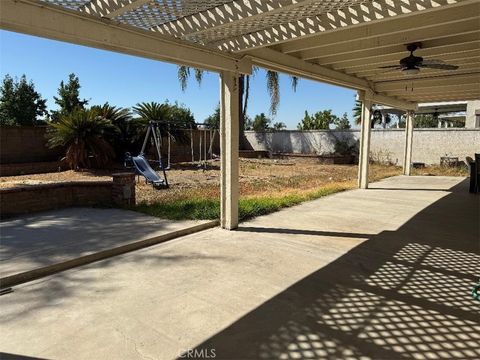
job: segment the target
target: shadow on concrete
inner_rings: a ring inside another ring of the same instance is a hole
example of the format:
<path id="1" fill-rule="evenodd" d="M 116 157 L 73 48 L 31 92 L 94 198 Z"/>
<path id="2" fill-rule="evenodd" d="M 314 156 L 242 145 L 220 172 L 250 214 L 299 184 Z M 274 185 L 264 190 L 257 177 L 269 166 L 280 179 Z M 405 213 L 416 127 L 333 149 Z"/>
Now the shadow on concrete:
<path id="1" fill-rule="evenodd" d="M 241 226 L 236 230 L 239 231 L 257 233 L 267 233 L 290 234 L 318 236 L 344 237 L 349 238 L 369 238 L 372 234 L 347 233 L 341 232 L 317 231 L 316 230 L 296 229 L 277 228 L 271 227 L 247 227 Z"/>
<path id="2" fill-rule="evenodd" d="M 5 360 L 44 360 L 44 358 L 33 357 L 22 355 L 13 354 L 9 353 L 0 352 L 0 359 Z"/>
<path id="3" fill-rule="evenodd" d="M 367 358 L 378 359 L 480 359 L 480 303 L 471 297 L 471 289 L 480 276 L 480 213 L 479 198 L 468 193 L 467 181 L 463 181 L 444 197 L 423 210 L 396 231 L 386 231 L 374 236 L 328 265 L 301 280 L 196 347 L 194 354 L 214 349 L 217 359 L 349 359 Z M 256 231 L 252 227 L 246 231 Z M 272 232 L 281 231 L 274 228 Z"/>
<path id="4" fill-rule="evenodd" d="M 401 190 L 406 191 L 431 191 L 435 192 L 444 191 L 448 191 L 448 190 L 432 188 L 397 188 L 379 187 L 372 187 L 371 190 L 392 190 L 397 191 Z"/>
<path id="5" fill-rule="evenodd" d="M 69 260 L 93 253 L 191 226 L 194 222 L 188 221 L 170 221 L 156 218 L 131 211 L 117 209 L 67 208 L 22 216 L 1 221 L 0 276 L 3 277 Z"/>
<path id="6" fill-rule="evenodd" d="M 234 257 L 205 255 L 195 251 L 184 252 L 181 256 L 166 249 L 161 252 L 152 252 L 150 247 L 103 260 L 94 263 L 57 273 L 53 276 L 43 278 L 31 283 L 35 285 L 44 282 L 48 283 L 49 292 L 40 286 L 24 286 L 20 293 L 16 293 L 15 286 L 12 292 L 2 296 L 15 296 L 15 302 L 21 307 L 8 307 L 2 308 L 2 325 L 5 326 L 20 319 L 50 307 L 62 306 L 63 301 L 74 298 L 79 299 L 85 303 L 87 309 L 91 301 L 104 294 L 118 292 L 121 286 L 126 285 L 115 280 L 122 278 L 123 274 L 114 274 L 110 273 L 108 278 L 98 278 L 98 269 L 105 269 L 125 264 L 132 268 L 145 265 L 152 269 L 158 269 L 158 273 L 147 278 L 139 277 L 138 281 L 165 282 L 164 274 L 161 270 L 171 265 L 193 266 L 198 262 L 209 262 L 216 263 L 220 262 L 229 263 L 236 261 Z M 86 294 L 81 292 L 87 288 Z M 131 293 L 135 292 L 134 286 Z M 0 355 L 0 360 L 4 359 Z"/>

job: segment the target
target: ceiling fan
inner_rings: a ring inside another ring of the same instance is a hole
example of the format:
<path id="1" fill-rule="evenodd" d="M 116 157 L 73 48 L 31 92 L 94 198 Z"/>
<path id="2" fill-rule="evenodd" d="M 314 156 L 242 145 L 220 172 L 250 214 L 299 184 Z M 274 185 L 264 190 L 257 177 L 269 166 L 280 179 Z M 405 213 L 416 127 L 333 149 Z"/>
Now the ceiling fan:
<path id="1" fill-rule="evenodd" d="M 410 55 L 400 60 L 399 65 L 383 66 L 379 68 L 387 69 L 400 70 L 404 73 L 409 75 L 413 75 L 419 73 L 421 68 L 428 68 L 444 70 L 457 70 L 459 66 L 447 64 L 440 60 L 429 59 L 424 60 L 423 57 L 415 56 L 413 53 L 419 48 L 421 48 L 421 43 L 413 43 L 407 45 L 407 50 L 410 51 Z"/>

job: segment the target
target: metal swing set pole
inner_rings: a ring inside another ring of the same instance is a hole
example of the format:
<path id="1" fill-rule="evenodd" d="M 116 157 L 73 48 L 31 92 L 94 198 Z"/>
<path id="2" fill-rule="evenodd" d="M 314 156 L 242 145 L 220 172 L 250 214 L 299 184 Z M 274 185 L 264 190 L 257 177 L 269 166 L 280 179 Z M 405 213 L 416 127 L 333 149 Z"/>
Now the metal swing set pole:
<path id="1" fill-rule="evenodd" d="M 169 186 L 165 169 L 163 165 L 161 151 L 158 131 L 158 124 L 156 123 L 151 122 L 149 125 L 147 132 L 147 135 L 145 139 L 144 144 L 142 148 L 142 155 L 144 151 L 144 147 L 146 146 L 150 132 L 152 133 L 155 147 L 156 147 L 160 167 L 163 173 L 164 178 L 165 182 L 165 186 L 167 187 Z M 160 139 L 161 137 L 161 132 L 160 134 Z"/>

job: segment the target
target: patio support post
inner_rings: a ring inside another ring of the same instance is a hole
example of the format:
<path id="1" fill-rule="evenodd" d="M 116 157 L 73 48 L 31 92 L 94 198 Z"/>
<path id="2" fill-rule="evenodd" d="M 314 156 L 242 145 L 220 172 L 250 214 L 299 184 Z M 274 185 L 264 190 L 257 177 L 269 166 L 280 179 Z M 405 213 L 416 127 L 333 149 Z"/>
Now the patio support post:
<path id="1" fill-rule="evenodd" d="M 412 151 L 413 137 L 413 124 L 414 114 L 412 111 L 408 111 L 406 117 L 405 143 L 404 155 L 403 170 L 404 175 L 410 176 L 411 172 Z"/>
<path id="2" fill-rule="evenodd" d="M 360 149 L 358 171 L 358 187 L 362 189 L 367 189 L 368 187 L 369 154 L 371 133 L 371 110 L 372 102 L 364 99 L 362 102 L 361 129 L 360 140 Z"/>
<path id="3" fill-rule="evenodd" d="M 221 171 L 221 227 L 225 229 L 231 230 L 238 227 L 239 176 L 239 91 L 238 74 L 234 72 L 222 72 L 220 75 L 220 95 L 221 119 L 220 123 Z"/>

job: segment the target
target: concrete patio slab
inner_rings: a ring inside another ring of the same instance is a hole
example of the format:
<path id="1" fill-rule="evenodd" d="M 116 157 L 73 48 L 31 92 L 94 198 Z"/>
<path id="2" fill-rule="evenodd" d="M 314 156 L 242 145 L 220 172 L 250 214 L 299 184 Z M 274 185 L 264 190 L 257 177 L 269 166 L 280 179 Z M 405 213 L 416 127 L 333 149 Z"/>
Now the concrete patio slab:
<path id="1" fill-rule="evenodd" d="M 1 232 L 0 261 L 0 274 L 1 278 L 66 261 L 120 246 L 158 236 L 207 222 L 208 221 L 171 221 L 157 218 L 132 211 L 117 209 L 83 208 L 69 208 L 15 217 L 0 222 Z"/>
<path id="2" fill-rule="evenodd" d="M 468 193 L 464 179 L 445 177 L 398 177 L 374 184 L 374 189 L 349 191 L 313 201 L 241 224 L 238 231 L 208 230 L 15 287 L 14 292 L 0 297 L 0 352 L 51 359 L 174 359 L 189 351 L 192 358 L 247 359 L 363 358 L 368 359 L 430 359 L 453 358 L 478 359 L 480 335 L 479 303 L 471 298 L 470 291 L 480 275 L 479 197 Z"/>

